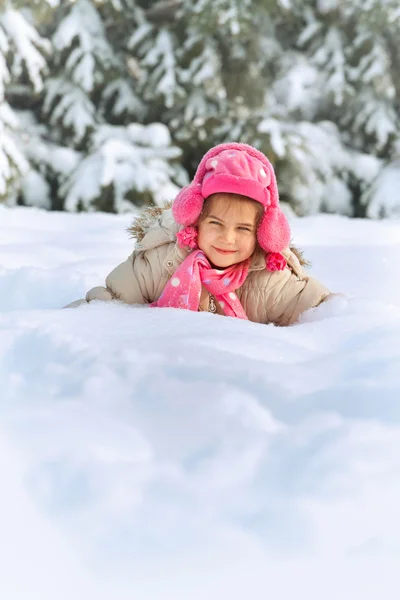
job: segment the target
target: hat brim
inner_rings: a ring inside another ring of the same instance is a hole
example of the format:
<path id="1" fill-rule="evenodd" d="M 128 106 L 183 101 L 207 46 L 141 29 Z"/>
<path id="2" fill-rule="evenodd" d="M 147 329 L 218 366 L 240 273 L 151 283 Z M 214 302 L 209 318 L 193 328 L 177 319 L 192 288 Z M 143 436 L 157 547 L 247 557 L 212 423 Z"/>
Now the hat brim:
<path id="1" fill-rule="evenodd" d="M 203 181 L 201 192 L 204 199 L 216 193 L 226 193 L 237 194 L 259 202 L 265 207 L 268 207 L 270 203 L 269 192 L 265 185 L 254 180 L 242 178 L 228 174 L 214 174 Z"/>

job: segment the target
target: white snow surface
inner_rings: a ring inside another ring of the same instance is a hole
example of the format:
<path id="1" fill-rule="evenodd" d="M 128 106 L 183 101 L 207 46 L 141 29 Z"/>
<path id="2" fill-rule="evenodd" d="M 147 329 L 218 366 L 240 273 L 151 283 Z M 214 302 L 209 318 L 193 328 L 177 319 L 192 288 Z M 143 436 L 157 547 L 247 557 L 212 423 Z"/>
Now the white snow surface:
<path id="1" fill-rule="evenodd" d="M 96 302 L 75 309 L 61 310 L 62 305 L 80 297 L 93 285 L 101 285 L 107 273 L 131 252 L 132 242 L 124 232 L 130 221 L 130 215 L 52 213 L 30 208 L 0 208 L 0 599 L 5 600 L 263 600 L 389 600 L 399 598 L 400 518 L 400 221 L 364 221 L 326 215 L 292 220 L 293 238 L 313 263 L 312 272 L 333 290 L 347 294 L 305 314 L 300 324 L 287 328 L 261 325 L 209 314 Z"/>

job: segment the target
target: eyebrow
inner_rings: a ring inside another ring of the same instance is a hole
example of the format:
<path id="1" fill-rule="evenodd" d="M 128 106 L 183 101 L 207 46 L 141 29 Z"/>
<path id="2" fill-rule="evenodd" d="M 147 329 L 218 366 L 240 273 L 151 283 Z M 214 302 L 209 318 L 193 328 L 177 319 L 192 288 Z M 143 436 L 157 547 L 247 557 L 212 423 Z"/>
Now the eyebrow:
<path id="1" fill-rule="evenodd" d="M 237 225 L 250 227 L 254 227 L 255 225 L 251 223 L 237 223 Z M 218 217 L 214 215 L 208 215 L 208 218 L 210 218 L 218 220 L 222 222 L 224 222 L 224 220 L 219 217 Z"/>

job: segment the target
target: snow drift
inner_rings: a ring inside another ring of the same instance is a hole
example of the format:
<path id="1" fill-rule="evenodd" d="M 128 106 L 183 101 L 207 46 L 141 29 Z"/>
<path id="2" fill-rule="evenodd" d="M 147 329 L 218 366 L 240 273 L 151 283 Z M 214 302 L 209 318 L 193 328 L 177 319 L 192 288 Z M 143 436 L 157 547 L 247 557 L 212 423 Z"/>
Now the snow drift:
<path id="1" fill-rule="evenodd" d="M 348 294 L 307 313 L 293 328 L 276 328 L 203 313 L 97 303 L 65 311 L 59 307 L 83 295 L 89 286 L 102 283 L 106 274 L 130 252 L 131 242 L 123 235 L 129 216 L 76 215 L 0 207 L 0 597 L 6 600 L 94 599 L 181 600 L 247 599 L 370 600 L 398 598 L 400 470 L 400 222 L 365 222 L 325 216 L 292 221 L 294 238 L 314 264 L 313 273 L 334 290 Z"/>

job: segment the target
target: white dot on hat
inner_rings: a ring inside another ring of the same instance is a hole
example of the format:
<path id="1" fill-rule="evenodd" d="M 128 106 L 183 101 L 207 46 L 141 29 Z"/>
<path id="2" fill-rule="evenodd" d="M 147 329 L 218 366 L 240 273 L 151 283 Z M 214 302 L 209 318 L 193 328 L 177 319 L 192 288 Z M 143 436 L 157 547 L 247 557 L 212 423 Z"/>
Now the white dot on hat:
<path id="1" fill-rule="evenodd" d="M 226 306 L 225 305 L 224 301 L 219 301 L 219 304 L 222 309 Z"/>
<path id="2" fill-rule="evenodd" d="M 229 296 L 231 299 L 235 299 L 236 298 L 236 294 L 232 292 L 231 293 L 230 291 Z"/>
<path id="3" fill-rule="evenodd" d="M 174 287 L 178 287 L 180 284 L 180 279 L 177 277 L 173 277 L 171 281 L 171 285 Z"/>
<path id="4" fill-rule="evenodd" d="M 218 161 L 219 160 L 215 159 L 210 162 L 212 163 L 210 163 L 213 168 L 214 168 L 218 165 Z"/>
<path id="5" fill-rule="evenodd" d="M 267 175 L 264 169 L 262 167 L 259 172 L 262 177 L 267 177 Z"/>

